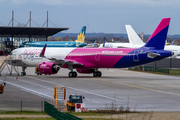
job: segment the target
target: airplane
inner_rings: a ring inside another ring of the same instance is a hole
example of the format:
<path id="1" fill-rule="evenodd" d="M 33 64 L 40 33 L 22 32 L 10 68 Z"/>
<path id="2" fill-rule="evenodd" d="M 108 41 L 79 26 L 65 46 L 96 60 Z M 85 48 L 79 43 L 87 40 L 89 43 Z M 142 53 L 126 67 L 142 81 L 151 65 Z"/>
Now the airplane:
<path id="1" fill-rule="evenodd" d="M 125 25 L 125 26 L 127 33 L 129 41 L 129 43 L 105 43 L 104 47 L 102 43 L 99 47 L 114 48 L 137 48 L 141 47 L 145 44 L 138 35 L 132 27 L 131 25 Z M 165 46 L 164 50 L 168 50 L 174 52 L 174 55 L 170 57 L 178 58 L 179 60 L 180 56 L 180 46 L 172 45 L 165 45 Z"/>
<path id="2" fill-rule="evenodd" d="M 129 40 L 131 45 L 133 46 L 130 46 L 136 48 L 144 45 L 145 44 L 140 38 L 134 30 L 131 25 L 126 25 L 126 29 L 128 34 L 128 38 L 131 40 Z M 180 58 L 180 46 L 174 45 L 168 45 L 166 44 L 164 49 L 167 50 L 174 52 L 174 55 L 172 57 L 176 58 Z M 138 44 L 135 45 L 132 43 L 140 43 L 137 45 Z"/>
<path id="3" fill-rule="evenodd" d="M 97 41 L 96 39 L 94 43 L 87 44 L 87 45 L 83 47 L 86 48 L 95 48 L 99 47 L 99 44 L 95 42 L 97 42 Z"/>
<path id="4" fill-rule="evenodd" d="M 129 43 L 108 43 L 102 44 L 98 47 L 102 48 L 100 47 L 113 48 L 138 48 L 143 46 L 144 44 L 144 43 L 136 33 L 133 28 L 129 25 L 125 25 L 125 26 L 127 33 L 129 41 Z"/>
<path id="5" fill-rule="evenodd" d="M 7 63 L 13 65 L 18 66 L 22 66 L 22 68 L 29 67 L 38 67 L 41 74 L 47 74 L 51 75 L 52 74 L 56 74 L 60 69 L 61 68 L 67 68 L 70 70 L 69 75 L 68 73 L 69 77 L 77 77 L 77 72 L 79 73 L 89 74 L 92 73 L 94 77 L 101 77 L 102 73 L 97 69 L 102 68 L 124 68 L 136 66 L 163 59 L 165 58 L 173 55 L 173 52 L 164 50 L 165 42 L 167 35 L 169 25 L 170 21 L 170 18 L 163 18 L 151 36 L 148 42 L 143 46 L 139 48 L 59 48 L 55 48 L 47 47 L 47 43 L 43 48 L 37 48 L 39 47 L 33 48 L 27 47 L 23 48 L 19 48 L 12 51 L 10 57 L 13 55 L 20 55 L 21 59 L 22 60 L 13 61 L 15 60 L 9 59 Z M 25 70 L 24 68 L 22 74 L 20 75 L 25 75 Z M 76 69 L 76 72 L 72 69 Z"/>
<path id="6" fill-rule="evenodd" d="M 86 28 L 86 26 L 83 26 L 80 32 L 75 41 L 72 42 L 70 41 L 59 42 L 55 41 L 56 42 L 48 41 L 39 41 L 34 42 L 32 41 L 24 42 L 20 45 L 20 49 L 22 47 L 44 47 L 45 44 L 47 44 L 47 47 L 82 47 L 87 45 L 88 44 L 84 42 L 85 38 Z"/>

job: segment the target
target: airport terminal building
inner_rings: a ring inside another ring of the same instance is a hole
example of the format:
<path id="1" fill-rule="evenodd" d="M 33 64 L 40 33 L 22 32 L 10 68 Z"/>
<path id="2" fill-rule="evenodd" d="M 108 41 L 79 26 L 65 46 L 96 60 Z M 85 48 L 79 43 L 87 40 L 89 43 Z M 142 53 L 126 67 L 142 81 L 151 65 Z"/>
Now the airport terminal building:
<path id="1" fill-rule="evenodd" d="M 48 15 L 48 10 L 47 13 L 47 19 L 43 26 L 41 27 L 31 27 L 31 21 L 35 22 L 31 19 L 31 13 L 30 11 L 30 16 L 29 20 L 26 25 L 22 25 L 19 22 L 18 24 L 20 25 L 15 26 L 14 25 L 14 20 L 15 22 L 14 15 L 14 11 L 12 11 L 12 18 L 8 26 L 6 26 L 0 22 L 3 25 L 1 26 L 0 27 L 0 55 L 6 55 L 12 51 L 14 49 L 18 48 L 22 42 L 29 41 L 47 41 L 47 37 L 51 36 L 55 34 L 64 30 L 68 30 L 70 28 L 64 28 L 52 27 L 48 27 L 48 20 L 49 22 Z M 44 27 L 45 23 L 47 25 Z M 29 26 L 26 26 L 28 25 L 29 23 Z M 10 25 L 11 23 L 11 27 Z"/>
<path id="2" fill-rule="evenodd" d="M 18 48 L 22 42 L 29 41 L 47 41 L 47 37 L 50 36 L 51 36 L 61 31 L 69 29 L 67 28 L 58 28 L 40 27 L 10 27 L 6 26 L 1 27 L 0 25 L 0 51 L 1 56 L 2 54 L 6 55 L 7 54 L 12 50 Z"/>

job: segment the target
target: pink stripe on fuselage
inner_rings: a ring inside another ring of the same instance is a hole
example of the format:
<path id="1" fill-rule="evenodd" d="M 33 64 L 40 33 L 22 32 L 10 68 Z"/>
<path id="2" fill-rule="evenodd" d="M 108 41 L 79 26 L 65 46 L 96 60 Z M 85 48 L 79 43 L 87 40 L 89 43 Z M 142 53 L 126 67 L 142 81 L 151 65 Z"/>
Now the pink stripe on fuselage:
<path id="1" fill-rule="evenodd" d="M 113 68 L 114 65 L 125 55 L 134 50 L 136 50 L 133 48 L 75 48 L 66 56 L 65 60 L 70 61 L 74 61 L 83 64 L 83 66 L 78 65 L 73 67 L 76 68 Z M 63 67 L 67 67 L 65 64 Z"/>
<path id="2" fill-rule="evenodd" d="M 150 37 L 147 42 L 157 34 L 169 25 L 170 21 L 170 18 L 163 18 L 153 33 Z"/>

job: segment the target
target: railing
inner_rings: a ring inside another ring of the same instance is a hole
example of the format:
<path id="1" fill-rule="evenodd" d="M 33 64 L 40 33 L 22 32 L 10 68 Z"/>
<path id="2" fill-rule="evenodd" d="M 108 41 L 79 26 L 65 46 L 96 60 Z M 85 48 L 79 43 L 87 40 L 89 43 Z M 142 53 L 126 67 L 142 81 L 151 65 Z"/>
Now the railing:
<path id="1" fill-rule="evenodd" d="M 68 113 L 63 113 L 57 110 L 54 106 L 55 105 L 49 104 L 49 103 L 45 101 L 44 104 L 44 112 L 56 119 L 59 120 L 82 120 L 82 119 L 72 115 Z"/>

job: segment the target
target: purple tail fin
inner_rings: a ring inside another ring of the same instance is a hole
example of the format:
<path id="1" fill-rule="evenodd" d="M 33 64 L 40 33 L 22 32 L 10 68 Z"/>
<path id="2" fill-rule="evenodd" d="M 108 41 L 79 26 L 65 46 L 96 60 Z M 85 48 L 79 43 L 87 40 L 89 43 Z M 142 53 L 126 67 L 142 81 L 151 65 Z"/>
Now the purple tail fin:
<path id="1" fill-rule="evenodd" d="M 154 49 L 164 49 L 166 39 L 169 26 L 170 22 L 170 18 L 163 18 L 153 33 L 150 37 L 147 42 L 144 46 L 144 47 L 148 47 Z"/>

